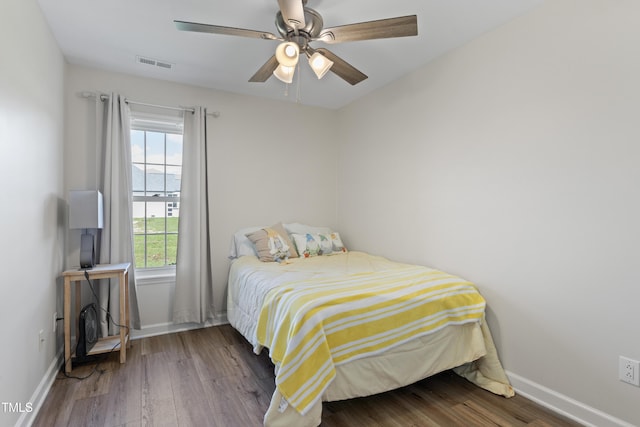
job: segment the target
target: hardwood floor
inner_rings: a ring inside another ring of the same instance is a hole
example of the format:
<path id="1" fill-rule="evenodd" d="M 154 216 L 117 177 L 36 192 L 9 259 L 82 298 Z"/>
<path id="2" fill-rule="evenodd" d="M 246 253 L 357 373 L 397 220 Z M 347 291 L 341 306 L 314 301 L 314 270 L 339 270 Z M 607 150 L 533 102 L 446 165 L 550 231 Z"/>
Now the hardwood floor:
<path id="1" fill-rule="evenodd" d="M 75 367 L 71 375 L 82 377 L 94 373 L 83 380 L 67 378 L 60 372 L 33 426 L 47 426 L 181 426 L 245 427 L 260 426 L 274 389 L 273 367 L 264 351 L 260 356 L 254 355 L 249 344 L 229 325 L 222 326 L 141 339 L 133 341 L 125 364 L 119 364 L 117 353 L 109 355 L 99 363 L 89 363 Z M 374 396 L 324 404 L 322 427 L 371 426 L 375 427 L 436 426 L 535 426 L 579 426 L 574 422 L 560 417 L 520 396 L 509 399 L 494 395 L 447 371 L 404 388 Z"/>

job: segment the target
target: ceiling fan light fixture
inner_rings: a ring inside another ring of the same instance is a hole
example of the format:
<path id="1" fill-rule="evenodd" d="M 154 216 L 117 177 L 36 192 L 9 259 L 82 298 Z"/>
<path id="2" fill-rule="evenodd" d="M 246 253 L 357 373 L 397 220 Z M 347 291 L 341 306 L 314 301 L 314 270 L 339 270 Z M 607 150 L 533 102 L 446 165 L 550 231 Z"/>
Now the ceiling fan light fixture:
<path id="1" fill-rule="evenodd" d="M 273 72 L 274 76 L 283 82 L 288 84 L 292 83 L 295 70 L 294 66 L 289 67 L 283 65 L 279 65 Z"/>
<path id="2" fill-rule="evenodd" d="M 316 75 L 318 79 L 321 79 L 331 68 L 334 64 L 334 62 L 330 60 L 320 53 L 316 51 L 309 59 L 309 64 L 312 69 Z"/>
<path id="3" fill-rule="evenodd" d="M 277 46 L 276 53 L 276 58 L 281 66 L 290 67 L 294 67 L 298 63 L 299 55 L 299 47 L 296 43 L 292 42 L 284 42 Z"/>

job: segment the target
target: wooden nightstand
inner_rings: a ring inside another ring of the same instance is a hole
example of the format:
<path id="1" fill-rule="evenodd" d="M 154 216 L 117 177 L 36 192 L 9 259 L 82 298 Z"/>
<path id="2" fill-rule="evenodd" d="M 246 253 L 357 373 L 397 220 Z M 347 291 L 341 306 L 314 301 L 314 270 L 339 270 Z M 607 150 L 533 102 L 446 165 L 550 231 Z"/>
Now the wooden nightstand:
<path id="1" fill-rule="evenodd" d="M 72 369 L 72 360 L 75 356 L 76 351 L 72 352 L 71 340 L 71 283 L 75 281 L 76 287 L 74 322 L 77 331 L 77 316 L 80 311 L 81 297 L 81 284 L 86 283 L 85 271 L 91 280 L 117 278 L 119 282 L 120 313 L 118 324 L 122 325 L 119 336 L 102 337 L 88 353 L 89 355 L 109 352 L 115 350 L 120 350 L 120 363 L 124 363 L 126 359 L 126 349 L 130 343 L 129 288 L 128 277 L 130 262 L 121 264 L 103 264 L 97 265 L 92 269 L 83 270 L 77 269 L 71 269 L 63 272 L 64 282 L 64 334 L 65 372 L 69 373 Z"/>

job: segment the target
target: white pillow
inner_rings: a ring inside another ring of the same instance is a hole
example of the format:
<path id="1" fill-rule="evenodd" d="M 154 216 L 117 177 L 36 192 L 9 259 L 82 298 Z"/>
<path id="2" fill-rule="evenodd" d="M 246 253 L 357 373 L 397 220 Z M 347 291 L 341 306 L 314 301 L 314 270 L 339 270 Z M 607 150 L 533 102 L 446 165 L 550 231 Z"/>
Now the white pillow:
<path id="1" fill-rule="evenodd" d="M 258 256 L 258 255 L 253 244 L 246 235 L 265 228 L 266 227 L 261 226 L 252 227 L 244 228 L 236 232 L 233 237 L 231 242 L 229 255 L 229 259 L 233 259 L 238 258 L 242 256 L 251 255 Z"/>

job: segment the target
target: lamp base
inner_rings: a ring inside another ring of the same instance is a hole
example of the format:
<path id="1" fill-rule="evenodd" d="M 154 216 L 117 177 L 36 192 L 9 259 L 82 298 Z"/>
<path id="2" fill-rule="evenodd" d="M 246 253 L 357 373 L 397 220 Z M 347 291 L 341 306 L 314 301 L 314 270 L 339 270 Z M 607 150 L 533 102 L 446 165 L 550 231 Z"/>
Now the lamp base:
<path id="1" fill-rule="evenodd" d="M 81 235 L 80 264 L 81 269 L 92 269 L 95 265 L 95 257 L 94 238 L 93 234 L 88 233 Z"/>

